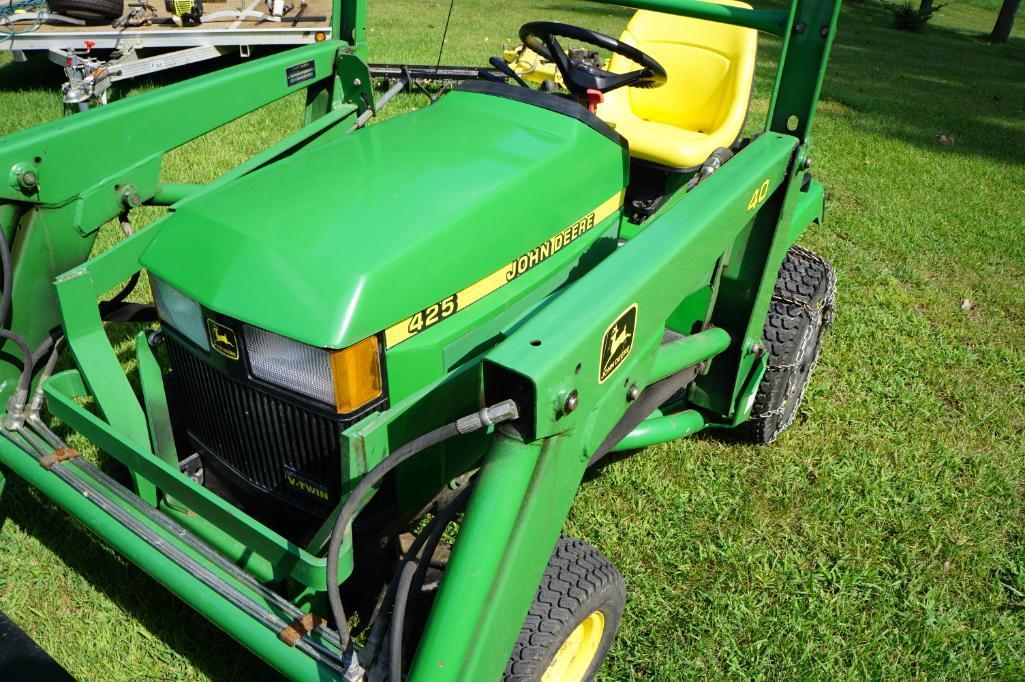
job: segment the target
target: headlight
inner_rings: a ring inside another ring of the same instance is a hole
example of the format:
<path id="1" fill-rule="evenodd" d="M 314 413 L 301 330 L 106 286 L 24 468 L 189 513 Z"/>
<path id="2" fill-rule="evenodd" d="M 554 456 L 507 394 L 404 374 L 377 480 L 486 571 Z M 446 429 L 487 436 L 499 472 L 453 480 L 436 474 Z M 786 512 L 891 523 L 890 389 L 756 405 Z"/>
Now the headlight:
<path id="1" fill-rule="evenodd" d="M 151 275 L 150 282 L 156 305 L 162 322 L 173 328 L 202 349 L 210 350 L 207 333 L 204 327 L 202 311 L 198 303 L 167 283 Z"/>
<path id="2" fill-rule="evenodd" d="M 383 390 L 377 337 L 370 337 L 343 350 L 328 350 L 307 345 L 274 333 L 246 325 L 244 331 L 251 372 L 257 378 L 316 400 L 335 406 L 338 413 L 351 412 L 381 395 Z"/>

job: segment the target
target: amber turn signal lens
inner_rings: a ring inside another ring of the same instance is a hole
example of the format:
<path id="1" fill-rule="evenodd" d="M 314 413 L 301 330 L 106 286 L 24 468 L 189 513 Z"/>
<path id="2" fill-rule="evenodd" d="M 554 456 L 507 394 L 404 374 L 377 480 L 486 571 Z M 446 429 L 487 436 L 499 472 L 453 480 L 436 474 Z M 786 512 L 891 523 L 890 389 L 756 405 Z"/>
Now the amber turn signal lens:
<path id="1" fill-rule="evenodd" d="M 335 398 L 337 412 L 342 414 L 351 412 L 380 396 L 383 390 L 379 352 L 379 345 L 377 337 L 373 336 L 344 349 L 331 352 L 331 366 L 334 384 Z"/>

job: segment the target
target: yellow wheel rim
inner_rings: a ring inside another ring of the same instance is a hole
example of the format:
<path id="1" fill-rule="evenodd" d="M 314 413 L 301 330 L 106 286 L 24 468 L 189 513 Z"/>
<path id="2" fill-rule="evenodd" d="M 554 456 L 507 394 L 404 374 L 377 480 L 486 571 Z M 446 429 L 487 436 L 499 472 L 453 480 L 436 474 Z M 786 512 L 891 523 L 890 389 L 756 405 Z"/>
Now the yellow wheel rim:
<path id="1" fill-rule="evenodd" d="M 605 625 L 604 614 L 600 611 L 594 611 L 581 622 L 570 634 L 560 647 L 542 677 L 542 682 L 581 682 L 589 669 L 601 642 Z"/>

